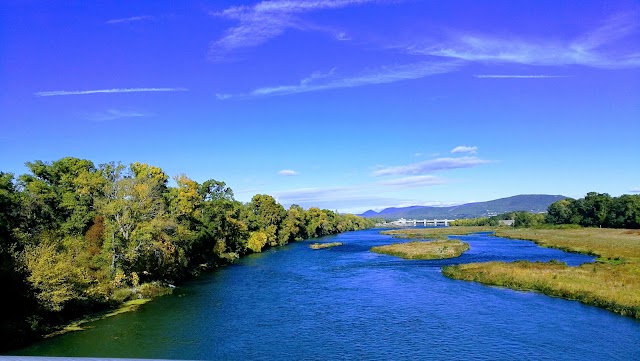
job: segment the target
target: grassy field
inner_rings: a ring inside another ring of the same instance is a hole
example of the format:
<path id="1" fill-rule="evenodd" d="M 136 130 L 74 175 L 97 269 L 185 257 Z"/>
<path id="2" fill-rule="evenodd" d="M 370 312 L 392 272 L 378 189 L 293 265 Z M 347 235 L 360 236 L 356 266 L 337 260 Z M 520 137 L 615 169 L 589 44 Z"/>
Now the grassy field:
<path id="1" fill-rule="evenodd" d="M 313 249 L 321 249 L 344 245 L 340 242 L 333 242 L 331 243 L 314 243 L 309 245 L 310 248 Z"/>
<path id="2" fill-rule="evenodd" d="M 372 252 L 381 253 L 408 259 L 419 259 L 424 260 L 453 258 L 458 257 L 464 252 L 469 249 L 469 244 L 456 240 L 436 240 L 438 241 L 400 243 L 374 247 L 370 248 Z"/>
<path id="3" fill-rule="evenodd" d="M 640 230 L 614 229 L 589 228 L 569 229 L 533 229 L 501 228 L 496 230 L 496 236 L 508 238 L 531 240 L 542 246 L 560 249 L 573 252 L 596 255 L 603 261 L 640 262 Z"/>
<path id="4" fill-rule="evenodd" d="M 406 228 L 390 230 L 379 232 L 382 234 L 390 235 L 397 238 L 416 239 L 423 239 L 446 240 L 448 235 L 464 235 L 472 233 L 491 231 L 495 231 L 495 228 L 487 227 L 463 226 L 461 227 L 451 227 L 429 228 Z"/>
<path id="5" fill-rule="evenodd" d="M 585 228 L 581 229 L 498 229 L 496 235 L 502 237 L 531 240 L 543 246 L 599 256 L 598 263 L 592 264 L 584 264 L 578 267 L 570 267 L 562 263 L 552 262 L 545 263 L 520 261 L 511 263 L 495 262 L 458 265 L 443 268 L 443 274 L 451 278 L 478 282 L 515 289 L 536 291 L 552 296 L 576 300 L 584 303 L 601 307 L 623 315 L 640 318 L 640 230 L 631 230 Z M 453 228 L 451 233 L 458 233 Z"/>

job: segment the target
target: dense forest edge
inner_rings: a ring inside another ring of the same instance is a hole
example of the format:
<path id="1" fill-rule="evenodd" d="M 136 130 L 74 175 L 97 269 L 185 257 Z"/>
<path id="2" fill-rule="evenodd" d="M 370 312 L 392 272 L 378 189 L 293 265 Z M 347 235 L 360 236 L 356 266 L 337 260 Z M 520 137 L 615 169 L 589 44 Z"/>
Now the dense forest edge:
<path id="1" fill-rule="evenodd" d="M 82 316 L 111 309 L 128 301 L 152 297 L 168 292 L 172 285 L 206 270 L 225 265 L 247 254 L 305 239 L 372 227 L 374 222 L 358 216 L 316 208 L 305 209 L 294 204 L 287 210 L 271 196 L 258 193 L 247 204 L 235 200 L 233 192 L 224 182 L 212 179 L 199 183 L 182 174 L 174 177 L 171 186 L 169 177 L 161 168 L 141 163 L 133 163 L 128 166 L 113 162 L 96 166 L 91 160 L 68 157 L 52 162 L 37 161 L 25 163 L 30 172 L 17 177 L 0 171 L 0 284 L 4 291 L 0 330 L 0 350 L 11 349 L 58 330 L 63 325 Z"/>

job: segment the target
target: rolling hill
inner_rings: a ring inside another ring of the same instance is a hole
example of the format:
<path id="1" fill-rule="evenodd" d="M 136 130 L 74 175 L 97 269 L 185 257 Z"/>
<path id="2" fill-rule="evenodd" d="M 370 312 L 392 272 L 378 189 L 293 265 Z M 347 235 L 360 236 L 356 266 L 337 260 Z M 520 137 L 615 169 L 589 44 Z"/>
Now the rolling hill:
<path id="1" fill-rule="evenodd" d="M 515 211 L 528 211 L 534 213 L 545 212 L 550 204 L 569 197 L 558 195 L 518 195 L 484 202 L 478 202 L 446 207 L 415 206 L 396 208 L 387 208 L 379 212 L 369 210 L 359 215 L 368 218 L 382 218 L 389 220 L 402 218 L 411 219 L 423 219 L 446 218 L 451 219 L 474 218 Z"/>

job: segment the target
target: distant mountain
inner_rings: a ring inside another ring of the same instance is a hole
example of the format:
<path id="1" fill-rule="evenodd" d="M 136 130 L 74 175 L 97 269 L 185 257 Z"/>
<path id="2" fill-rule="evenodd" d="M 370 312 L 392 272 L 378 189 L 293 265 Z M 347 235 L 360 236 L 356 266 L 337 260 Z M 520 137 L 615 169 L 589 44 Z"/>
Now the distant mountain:
<path id="1" fill-rule="evenodd" d="M 518 195 L 510 197 L 483 202 L 470 203 L 456 206 L 444 207 L 416 206 L 397 208 L 387 208 L 379 212 L 369 210 L 359 215 L 368 218 L 383 218 L 388 220 L 401 218 L 412 219 L 425 219 L 444 218 L 453 219 L 474 218 L 493 215 L 507 212 L 520 211 L 526 211 L 534 213 L 545 212 L 550 204 L 569 197 L 559 195 Z"/>

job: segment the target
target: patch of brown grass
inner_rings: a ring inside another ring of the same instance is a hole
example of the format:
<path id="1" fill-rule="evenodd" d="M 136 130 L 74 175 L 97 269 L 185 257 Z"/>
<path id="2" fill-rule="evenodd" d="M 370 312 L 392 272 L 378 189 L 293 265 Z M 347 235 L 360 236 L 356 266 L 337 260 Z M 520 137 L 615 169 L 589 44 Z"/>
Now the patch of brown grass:
<path id="1" fill-rule="evenodd" d="M 531 240 L 542 246 L 556 248 L 568 251 L 595 255 L 599 257 L 597 264 L 584 264 L 578 267 L 570 267 L 563 263 L 553 262 L 548 263 L 519 261 L 514 263 L 494 262 L 450 266 L 443 268 L 443 274 L 451 278 L 472 281 L 515 289 L 531 290 L 558 297 L 577 300 L 584 303 L 604 308 L 623 315 L 640 318 L 640 231 L 621 229 L 579 228 L 581 229 L 500 229 L 495 232 L 497 236 L 508 238 Z"/>
<path id="2" fill-rule="evenodd" d="M 331 243 L 314 243 L 309 245 L 310 248 L 313 249 L 321 249 L 344 245 L 340 242 L 333 242 Z"/>
<path id="3" fill-rule="evenodd" d="M 406 259 L 419 259 L 424 260 L 453 258 L 458 257 L 464 252 L 469 249 L 469 244 L 457 240 L 437 240 L 439 241 L 420 242 L 399 243 L 388 245 L 374 247 L 370 248 L 372 252 L 380 253 L 400 257 Z"/>
<path id="4" fill-rule="evenodd" d="M 447 239 L 447 236 L 452 235 L 463 235 L 480 232 L 494 231 L 496 229 L 491 227 L 471 226 L 455 226 L 451 227 L 431 228 L 407 228 L 390 230 L 379 232 L 382 234 L 390 235 L 398 238 L 415 239 L 413 238 L 424 239 Z"/>
<path id="5" fill-rule="evenodd" d="M 582 253 L 595 255 L 603 259 L 614 260 L 618 259 L 627 262 L 640 262 L 640 231 L 623 229 L 579 228 L 581 229 L 500 229 L 496 231 L 496 236 L 507 238 L 531 240 L 542 246 L 556 248 L 572 252 Z"/>
<path id="6" fill-rule="evenodd" d="M 563 263 L 553 262 L 537 262 L 519 261 L 511 263 L 499 262 L 477 263 L 443 267 L 443 274 L 448 277 L 456 279 L 479 282 L 485 284 L 521 290 L 530 290 L 540 292 L 552 296 L 575 300 L 588 304 L 604 308 L 623 315 L 640 318 L 640 268 L 638 264 L 624 264 L 620 265 L 602 264 L 584 264 L 578 267 L 570 267 Z"/>

